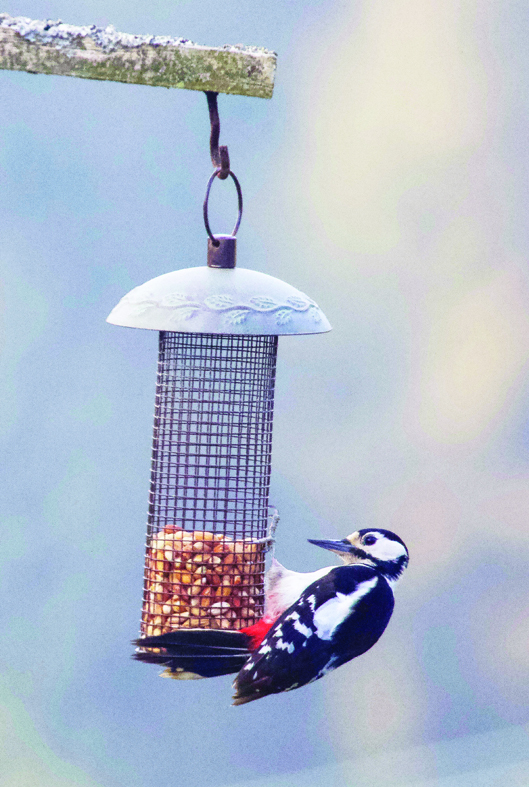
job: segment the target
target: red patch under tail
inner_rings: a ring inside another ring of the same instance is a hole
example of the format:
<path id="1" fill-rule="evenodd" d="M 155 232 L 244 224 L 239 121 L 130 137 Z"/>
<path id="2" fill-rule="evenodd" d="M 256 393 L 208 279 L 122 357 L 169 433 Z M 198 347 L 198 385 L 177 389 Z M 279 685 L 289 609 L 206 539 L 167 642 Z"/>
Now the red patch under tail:
<path id="1" fill-rule="evenodd" d="M 250 637 L 249 650 L 253 651 L 253 650 L 257 649 L 270 629 L 273 625 L 275 621 L 266 621 L 262 618 L 260 621 L 246 628 L 240 629 L 240 631 Z"/>

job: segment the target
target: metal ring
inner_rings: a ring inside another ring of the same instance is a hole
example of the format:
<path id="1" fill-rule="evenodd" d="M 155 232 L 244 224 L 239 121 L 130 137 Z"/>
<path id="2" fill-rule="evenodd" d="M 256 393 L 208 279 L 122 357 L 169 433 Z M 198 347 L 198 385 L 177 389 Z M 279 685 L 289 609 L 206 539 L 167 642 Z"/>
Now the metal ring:
<path id="1" fill-rule="evenodd" d="M 208 235 L 215 246 L 219 246 L 219 242 L 212 232 L 209 224 L 208 213 L 208 204 L 211 187 L 214 180 L 221 171 L 220 167 L 213 172 L 208 181 L 203 208 L 204 223 Z M 236 223 L 232 232 L 232 236 L 235 236 L 239 228 L 241 222 L 243 209 L 243 201 L 241 188 L 238 179 L 230 169 L 229 174 L 233 180 L 237 191 L 238 201 L 238 217 Z"/>

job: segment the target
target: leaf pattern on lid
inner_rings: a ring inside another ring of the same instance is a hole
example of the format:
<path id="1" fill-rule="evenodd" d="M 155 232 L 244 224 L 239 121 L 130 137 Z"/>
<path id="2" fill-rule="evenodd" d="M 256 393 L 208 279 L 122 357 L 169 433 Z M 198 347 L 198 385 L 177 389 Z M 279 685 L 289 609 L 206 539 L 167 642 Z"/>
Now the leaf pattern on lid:
<path id="1" fill-rule="evenodd" d="M 229 325 L 239 325 L 245 322 L 249 314 L 248 310 L 239 309 L 228 312 L 225 317 L 225 322 Z"/>
<path id="2" fill-rule="evenodd" d="M 207 308 L 215 310 L 222 310 L 232 308 L 236 305 L 231 295 L 223 294 L 219 294 L 217 295 L 209 296 L 204 300 L 204 304 Z"/>

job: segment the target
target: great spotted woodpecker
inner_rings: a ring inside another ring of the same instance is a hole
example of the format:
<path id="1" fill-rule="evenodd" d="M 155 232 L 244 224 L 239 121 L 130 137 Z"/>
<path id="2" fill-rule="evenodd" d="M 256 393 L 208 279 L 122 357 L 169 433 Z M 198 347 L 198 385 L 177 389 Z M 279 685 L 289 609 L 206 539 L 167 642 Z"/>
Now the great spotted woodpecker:
<path id="1" fill-rule="evenodd" d="M 404 542 L 392 532 L 380 529 L 362 529 L 342 540 L 308 540 L 313 544 L 332 551 L 344 561 L 344 566 L 333 566 L 305 574 L 289 571 L 275 561 L 267 575 L 265 613 L 260 622 L 242 631 L 182 629 L 159 636 L 138 639 L 134 642 L 141 650 L 134 655 L 137 660 L 166 665 L 165 675 L 178 679 L 209 677 L 238 672 L 234 682 L 234 705 L 240 705 L 270 694 L 291 690 L 315 681 L 344 663 L 364 653 L 376 643 L 386 628 L 394 608 L 393 587 L 408 564 L 409 556 Z M 157 648 L 159 652 L 145 651 L 144 648 Z"/>

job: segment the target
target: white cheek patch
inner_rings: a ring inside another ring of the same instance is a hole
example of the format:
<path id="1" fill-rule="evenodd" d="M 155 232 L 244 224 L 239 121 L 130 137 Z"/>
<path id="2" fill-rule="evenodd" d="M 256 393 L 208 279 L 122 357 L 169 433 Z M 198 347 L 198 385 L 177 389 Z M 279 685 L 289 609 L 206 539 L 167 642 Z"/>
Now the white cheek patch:
<path id="1" fill-rule="evenodd" d="M 374 535 L 379 535 L 379 538 L 374 545 L 367 547 L 363 547 L 363 549 L 376 558 L 383 561 L 394 561 L 406 554 L 406 549 L 401 543 L 387 538 L 381 534 L 374 531 Z"/>
<path id="2" fill-rule="evenodd" d="M 340 626 L 353 610 L 355 605 L 368 593 L 374 588 L 378 581 L 378 577 L 374 577 L 373 579 L 362 582 L 357 586 L 356 590 L 349 594 L 336 593 L 336 596 L 330 599 L 319 607 L 314 614 L 314 623 L 317 635 L 320 639 L 327 640 L 331 639 L 336 629 Z"/>

